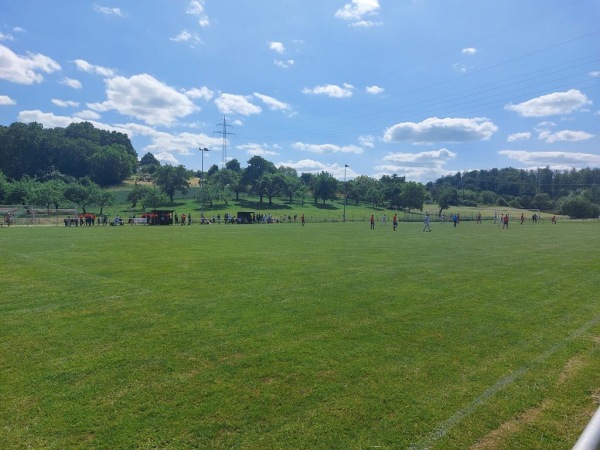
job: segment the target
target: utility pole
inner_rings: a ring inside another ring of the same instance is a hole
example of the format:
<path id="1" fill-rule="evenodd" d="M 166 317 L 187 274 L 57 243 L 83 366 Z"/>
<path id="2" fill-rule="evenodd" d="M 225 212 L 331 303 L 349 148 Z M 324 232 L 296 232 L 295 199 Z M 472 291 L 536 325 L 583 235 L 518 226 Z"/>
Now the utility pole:
<path id="1" fill-rule="evenodd" d="M 226 152 L 227 144 L 227 137 L 231 135 L 235 136 L 235 133 L 229 132 L 227 127 L 233 127 L 227 124 L 225 115 L 223 118 L 223 123 L 216 125 L 218 126 L 222 126 L 222 131 L 216 131 L 213 133 L 221 136 L 223 141 L 222 146 L 222 168 L 225 168 L 226 160 L 227 156 Z"/>

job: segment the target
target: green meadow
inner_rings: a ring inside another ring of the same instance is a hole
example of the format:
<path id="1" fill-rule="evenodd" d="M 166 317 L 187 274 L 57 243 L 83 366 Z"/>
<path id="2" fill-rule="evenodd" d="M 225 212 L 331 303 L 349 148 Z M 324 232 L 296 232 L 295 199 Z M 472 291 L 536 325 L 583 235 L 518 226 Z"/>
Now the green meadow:
<path id="1" fill-rule="evenodd" d="M 23 226 L 0 229 L 0 449 L 67 449 L 90 448 L 115 449 L 360 449 L 571 448 L 600 403 L 600 222 L 545 221 L 538 225 L 511 223 L 509 231 L 490 223 L 432 224 L 432 232 L 422 232 L 422 223 L 401 223 L 396 233 L 378 223 L 372 232 L 366 222 L 251 225 L 79 227 Z"/>

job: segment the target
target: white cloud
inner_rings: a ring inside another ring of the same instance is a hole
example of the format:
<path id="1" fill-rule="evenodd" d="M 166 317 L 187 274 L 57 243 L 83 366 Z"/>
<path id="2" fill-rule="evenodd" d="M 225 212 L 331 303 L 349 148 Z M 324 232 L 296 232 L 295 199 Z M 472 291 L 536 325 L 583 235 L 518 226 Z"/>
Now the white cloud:
<path id="1" fill-rule="evenodd" d="M 365 20 L 361 20 L 352 23 L 347 26 L 352 27 L 368 28 L 376 26 L 382 26 L 384 22 L 377 22 Z"/>
<path id="2" fill-rule="evenodd" d="M 443 167 L 450 161 L 455 159 L 457 155 L 445 148 L 439 150 L 416 153 L 405 153 L 403 152 L 391 153 L 383 158 L 386 164 L 378 165 L 376 169 L 389 175 L 395 173 L 405 177 L 410 180 L 425 181 L 429 181 L 448 174 L 448 170 Z"/>
<path id="3" fill-rule="evenodd" d="M 7 47 L 0 45 L 0 78 L 14 83 L 29 85 L 36 83 L 41 83 L 44 77 L 38 72 L 51 73 L 61 70 L 61 66 L 55 61 L 45 55 L 29 53 L 25 56 L 18 55 L 13 52 Z"/>
<path id="4" fill-rule="evenodd" d="M 289 68 L 295 64 L 295 62 L 293 59 L 289 59 L 285 61 L 281 60 L 274 59 L 273 64 L 274 62 L 274 65 L 285 69 Z"/>
<path id="5" fill-rule="evenodd" d="M 478 140 L 488 140 L 498 130 L 497 126 L 485 118 L 435 118 L 429 118 L 419 123 L 407 122 L 397 124 L 387 129 L 384 135 L 384 142 L 393 142 L 406 141 L 418 143 L 439 142 L 460 142 Z"/>
<path id="6" fill-rule="evenodd" d="M 272 110 L 287 111 L 291 109 L 290 105 L 269 96 L 255 92 L 253 95 L 262 101 Z"/>
<path id="7" fill-rule="evenodd" d="M 424 165 L 433 166 L 438 166 L 445 163 L 450 160 L 456 158 L 457 155 L 445 148 L 439 150 L 415 153 L 405 153 L 403 152 L 391 153 L 384 157 L 384 161 L 387 161 L 401 164 L 404 166 L 413 166 L 420 167 Z"/>
<path id="8" fill-rule="evenodd" d="M 64 77 L 60 82 L 60 84 L 63 84 L 74 89 L 81 89 L 82 85 L 80 81 L 72 78 Z"/>
<path id="9" fill-rule="evenodd" d="M 520 132 L 518 133 L 514 133 L 508 136 L 507 141 L 510 142 L 514 142 L 520 140 L 527 140 L 531 139 L 532 133 L 530 132 Z"/>
<path id="10" fill-rule="evenodd" d="M 176 159 L 172 153 L 164 152 L 159 152 L 155 154 L 154 153 L 155 158 L 160 162 L 163 164 L 172 165 L 174 166 L 179 165 L 179 161 Z"/>
<path id="11" fill-rule="evenodd" d="M 17 102 L 8 96 L 4 95 L 0 95 L 0 106 L 15 105 L 16 103 Z"/>
<path id="12" fill-rule="evenodd" d="M 539 117 L 553 115 L 570 114 L 575 112 L 592 103 L 585 94 L 575 89 L 564 92 L 557 92 L 532 99 L 515 105 L 511 104 L 506 105 L 505 109 L 519 113 L 522 117 Z"/>
<path id="13" fill-rule="evenodd" d="M 198 110 L 191 100 L 185 95 L 147 74 L 141 74 L 127 78 L 119 76 L 105 80 L 106 85 L 107 101 L 96 104 L 87 104 L 88 108 L 97 111 L 115 110 L 122 114 L 140 119 L 150 125 L 172 126 L 178 117 L 184 117 Z"/>
<path id="14" fill-rule="evenodd" d="M 534 130 L 539 132 L 547 129 L 550 128 L 556 127 L 558 125 L 554 122 L 548 121 L 538 123 L 534 129 Z"/>
<path id="15" fill-rule="evenodd" d="M 377 15 L 380 7 L 378 0 L 352 0 L 352 2 L 345 4 L 343 8 L 338 9 L 335 14 L 335 17 L 344 20 L 351 22 L 349 26 L 368 27 L 381 24 L 367 20 L 366 17 L 374 16 Z"/>
<path id="16" fill-rule="evenodd" d="M 598 166 L 600 165 L 600 155 L 596 154 L 561 152 L 537 152 L 517 150 L 502 150 L 497 153 L 524 164 L 536 167 L 541 167 L 550 166 L 554 168 L 580 168 Z"/>
<path id="17" fill-rule="evenodd" d="M 84 110 L 73 114 L 76 116 L 75 117 L 86 120 L 97 120 L 101 118 L 101 115 L 93 111 L 89 110 Z"/>
<path id="18" fill-rule="evenodd" d="M 9 34 L 5 34 L 1 32 L 0 33 L 0 41 L 14 41 L 14 36 L 13 36 Z"/>
<path id="19" fill-rule="evenodd" d="M 74 61 L 78 70 L 88 73 L 95 74 L 106 77 L 110 77 L 114 76 L 115 72 L 111 69 L 96 65 L 91 64 L 83 59 L 78 59 Z"/>
<path id="20" fill-rule="evenodd" d="M 275 163 L 276 167 L 279 167 L 283 166 L 293 168 L 299 173 L 313 173 L 317 174 L 323 171 L 331 174 L 336 178 L 343 181 L 345 168 L 344 165 L 336 164 L 326 164 L 318 161 L 307 159 L 298 161 L 294 162 L 293 161 L 281 162 Z M 358 175 L 350 167 L 346 169 L 346 174 L 348 179 L 351 179 Z"/>
<path id="21" fill-rule="evenodd" d="M 306 94 L 321 95 L 325 95 L 334 98 L 345 98 L 353 96 L 353 86 L 344 82 L 343 87 L 336 85 L 328 84 L 330 85 L 317 86 L 313 88 L 304 88 L 302 92 Z"/>
<path id="22" fill-rule="evenodd" d="M 183 155 L 190 155 L 198 152 L 198 148 L 202 148 L 206 147 L 210 149 L 214 147 L 220 148 L 222 140 L 218 137 L 203 134 L 185 133 L 173 134 L 151 130 L 150 135 L 152 139 L 152 143 L 145 147 L 144 152 L 154 152 L 177 153 Z M 216 154 L 221 152 L 212 152 L 205 154 L 204 158 L 210 158 L 210 153 Z M 149 133 L 142 129 L 138 131 Z"/>
<path id="23" fill-rule="evenodd" d="M 66 101 L 58 99 L 52 99 L 51 102 L 55 105 L 61 107 L 78 107 L 79 105 L 79 103 L 74 101 Z"/>
<path id="24" fill-rule="evenodd" d="M 112 15 L 122 17 L 126 16 L 125 15 L 121 10 L 120 8 L 116 7 L 110 7 L 102 6 L 95 4 L 94 3 L 93 7 L 95 11 L 101 13 L 105 15 Z"/>
<path id="25" fill-rule="evenodd" d="M 168 38 L 172 41 L 177 42 L 187 42 L 191 41 L 193 43 L 198 43 L 203 42 L 197 33 L 191 33 L 186 30 L 182 30 L 177 36 L 170 38 Z"/>
<path id="26" fill-rule="evenodd" d="M 569 142 L 574 142 L 586 140 L 591 139 L 595 135 L 582 131 L 562 130 L 555 133 L 551 133 L 550 131 L 541 131 L 539 134 L 538 139 L 543 140 L 547 143 L 553 143 L 558 141 Z"/>
<path id="27" fill-rule="evenodd" d="M 238 146 L 236 148 L 243 151 L 246 151 L 248 155 L 252 156 L 256 156 L 267 157 L 276 156 L 280 154 L 278 151 L 270 150 L 267 144 L 250 143 Z"/>
<path id="28" fill-rule="evenodd" d="M 375 142 L 377 139 L 376 137 L 371 135 L 365 136 L 360 135 L 362 136 L 357 137 L 359 142 L 362 147 L 374 148 L 375 146 Z"/>
<path id="29" fill-rule="evenodd" d="M 286 50 L 284 44 L 280 42 L 274 41 L 272 41 L 268 43 L 270 50 L 280 54 L 284 54 Z"/>
<path id="30" fill-rule="evenodd" d="M 175 134 L 159 131 L 149 126 L 135 123 L 131 123 L 112 125 L 98 122 L 91 118 L 93 111 L 81 112 L 73 116 L 58 116 L 52 113 L 47 113 L 37 110 L 19 112 L 18 120 L 25 123 L 36 122 L 41 123 L 45 128 L 66 127 L 72 123 L 77 123 L 85 121 L 90 122 L 95 128 L 127 134 L 131 138 L 142 136 L 150 139 L 151 143 L 138 151 L 140 154 L 151 152 L 158 158 L 158 154 L 163 155 L 161 161 L 172 162 L 176 160 L 173 154 L 190 155 L 197 153 L 198 147 L 221 148 L 221 138 L 204 134 L 181 133 Z M 205 158 L 210 157 L 208 153 Z"/>
<path id="31" fill-rule="evenodd" d="M 254 114 L 258 114 L 262 112 L 262 110 L 259 106 L 252 104 L 249 100 L 251 97 L 240 95 L 222 93 L 215 101 L 215 103 L 222 114 L 240 114 L 246 116 Z"/>
<path id="32" fill-rule="evenodd" d="M 85 121 L 88 121 L 97 128 L 109 131 L 115 131 L 124 133 L 128 133 L 127 129 L 117 126 L 112 126 L 107 124 L 96 122 L 92 120 L 86 120 L 73 116 L 58 116 L 52 113 L 45 113 L 39 110 L 26 110 L 20 112 L 18 115 L 18 121 L 26 123 L 35 122 L 41 123 L 45 128 L 52 128 L 59 127 L 64 128 L 73 123 L 77 123 Z"/>
<path id="33" fill-rule="evenodd" d="M 191 0 L 185 13 L 198 17 L 198 22 L 201 27 L 206 27 L 210 25 L 210 21 L 205 11 L 204 5 L 205 1 L 203 0 Z"/>
<path id="34" fill-rule="evenodd" d="M 592 77 L 600 77 L 600 71 L 593 71 L 588 73 Z"/>
<path id="35" fill-rule="evenodd" d="M 20 27 L 16 26 L 18 27 L 13 27 L 12 31 L 16 33 L 23 33 L 27 31 L 24 28 Z"/>
<path id="36" fill-rule="evenodd" d="M 476 54 L 477 53 L 477 49 L 472 47 L 468 48 L 466 48 L 462 49 L 461 53 L 464 55 L 471 56 Z"/>
<path id="37" fill-rule="evenodd" d="M 322 154 L 345 153 L 351 153 L 358 154 L 363 153 L 364 149 L 356 145 L 340 146 L 333 144 L 310 144 L 299 142 L 292 144 L 295 149 L 303 151 L 308 151 L 313 153 Z"/>
<path id="38" fill-rule="evenodd" d="M 461 63 L 454 63 L 453 65 L 453 69 L 458 72 L 462 73 L 466 73 L 469 69 L 470 68 L 466 65 Z"/>
<path id="39" fill-rule="evenodd" d="M 385 89 L 375 85 L 371 86 L 365 88 L 366 92 L 373 95 L 377 95 L 382 93 L 386 90 Z"/>
<path id="40" fill-rule="evenodd" d="M 206 87 L 204 86 L 200 88 L 193 88 L 185 92 L 188 97 L 194 99 L 201 99 L 206 101 L 210 101 L 214 96 L 214 92 Z"/>

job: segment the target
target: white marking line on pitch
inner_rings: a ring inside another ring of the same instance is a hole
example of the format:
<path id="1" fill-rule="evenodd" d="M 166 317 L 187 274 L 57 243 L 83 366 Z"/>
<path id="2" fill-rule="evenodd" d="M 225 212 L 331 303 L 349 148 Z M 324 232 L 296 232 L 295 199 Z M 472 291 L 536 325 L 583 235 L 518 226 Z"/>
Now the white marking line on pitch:
<path id="1" fill-rule="evenodd" d="M 145 288 L 140 287 L 118 280 L 114 280 L 108 277 L 103 276 L 87 272 L 73 268 L 67 266 L 54 263 L 43 260 L 43 261 L 30 255 L 20 254 L 20 256 L 33 260 L 39 263 L 42 263 L 48 266 L 52 266 L 58 268 L 68 270 L 78 274 L 92 278 L 94 278 L 116 284 L 119 284 L 127 287 L 128 289 L 135 288 L 137 292 L 141 292 L 149 294 L 153 292 Z"/>
<path id="2" fill-rule="evenodd" d="M 549 357 L 555 353 L 569 342 L 581 336 L 592 327 L 600 322 L 600 315 L 584 325 L 562 341 L 558 343 L 534 359 L 527 365 L 520 368 L 514 372 L 501 379 L 485 391 L 465 408 L 456 412 L 454 415 L 443 422 L 426 437 L 417 443 L 410 446 L 412 450 L 428 449 L 447 434 L 451 430 L 463 419 L 469 416 L 480 406 L 487 402 L 490 398 L 503 389 L 511 384 L 517 379 L 526 373 L 534 366 L 545 362 Z"/>

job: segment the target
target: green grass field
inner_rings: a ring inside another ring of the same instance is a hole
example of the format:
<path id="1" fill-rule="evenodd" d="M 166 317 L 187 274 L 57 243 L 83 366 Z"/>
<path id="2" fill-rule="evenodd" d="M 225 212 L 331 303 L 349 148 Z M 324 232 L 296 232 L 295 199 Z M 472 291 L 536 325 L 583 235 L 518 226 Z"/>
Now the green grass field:
<path id="1" fill-rule="evenodd" d="M 0 286 L 0 448 L 71 449 L 79 448 L 242 449 L 493 448 L 571 448 L 600 402 L 600 222 L 550 222 L 537 225 L 512 223 L 509 231 L 487 223 L 432 224 L 432 233 L 422 232 L 420 223 L 402 223 L 394 234 L 390 225 L 370 231 L 367 223 L 341 223 L 156 227 L 136 226 L 80 228 L 54 227 L 13 227 L 0 229 L 2 256 Z"/>

